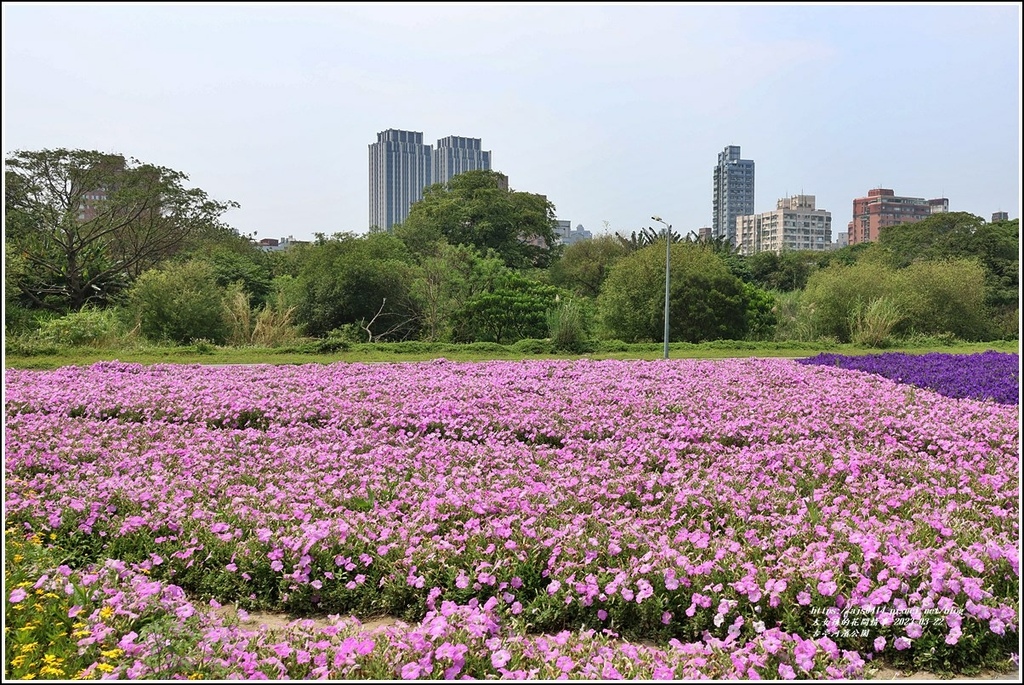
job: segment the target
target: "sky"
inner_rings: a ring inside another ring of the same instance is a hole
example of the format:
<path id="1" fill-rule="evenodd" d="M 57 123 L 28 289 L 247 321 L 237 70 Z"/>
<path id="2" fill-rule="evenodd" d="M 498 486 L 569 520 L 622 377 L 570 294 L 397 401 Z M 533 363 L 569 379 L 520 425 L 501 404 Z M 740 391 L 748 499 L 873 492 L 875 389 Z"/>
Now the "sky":
<path id="1" fill-rule="evenodd" d="M 392 128 L 422 132 L 426 143 L 451 135 L 479 138 L 512 189 L 546 195 L 560 218 L 598 234 L 656 227 L 655 214 L 683 233 L 711 223 L 713 168 L 726 145 L 740 145 L 742 158 L 755 161 L 755 212 L 773 211 L 779 198 L 807 193 L 832 214 L 833 232 L 846 231 L 854 199 L 879 186 L 905 196 L 949 199 L 949 208 L 989 218 L 998 210 L 1018 218 L 1021 196 L 1021 7 L 1020 3 L 960 4 L 496 3 L 3 3 L 3 151 L 74 148 L 116 153 L 183 172 L 212 198 L 240 203 L 222 218 L 241 233 L 306 240 L 318 234 L 368 231 L 368 150 L 379 132 Z"/>

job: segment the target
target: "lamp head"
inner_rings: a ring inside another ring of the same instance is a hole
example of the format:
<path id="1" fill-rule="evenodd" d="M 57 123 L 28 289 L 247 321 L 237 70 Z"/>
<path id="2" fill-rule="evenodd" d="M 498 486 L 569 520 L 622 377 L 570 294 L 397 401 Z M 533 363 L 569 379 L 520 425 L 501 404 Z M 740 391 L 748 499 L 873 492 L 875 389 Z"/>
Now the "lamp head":
<path id="1" fill-rule="evenodd" d="M 657 222 L 662 222 L 662 220 L 660 216 L 652 216 L 651 219 Z"/>

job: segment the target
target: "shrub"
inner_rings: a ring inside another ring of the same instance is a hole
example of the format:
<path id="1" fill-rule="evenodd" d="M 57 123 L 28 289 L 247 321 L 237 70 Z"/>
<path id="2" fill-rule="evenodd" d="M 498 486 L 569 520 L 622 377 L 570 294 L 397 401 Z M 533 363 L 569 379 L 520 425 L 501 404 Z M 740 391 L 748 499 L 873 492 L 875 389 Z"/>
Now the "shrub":
<path id="1" fill-rule="evenodd" d="M 517 341 L 511 345 L 511 349 L 517 354 L 534 355 L 550 354 L 555 350 L 550 340 L 526 338 Z"/>
<path id="2" fill-rule="evenodd" d="M 891 296 L 906 315 L 906 329 L 912 332 L 931 335 L 950 333 L 964 340 L 988 340 L 994 332 L 987 315 L 985 303 L 985 271 L 983 266 L 975 260 L 918 261 L 895 273 L 890 286 Z"/>
<path id="3" fill-rule="evenodd" d="M 625 352 L 629 351 L 629 345 L 623 341 L 615 339 L 609 340 L 600 340 L 595 343 L 595 351 L 599 353 L 612 353 Z"/>
<path id="4" fill-rule="evenodd" d="M 218 286 L 211 265 L 202 262 L 192 261 L 182 264 L 172 264 L 160 269 L 149 270 L 140 276 L 128 293 L 128 306 L 140 326 L 142 334 L 151 340 L 184 343 L 197 339 L 204 339 L 214 343 L 224 343 L 228 333 L 223 314 L 224 291 Z"/>
<path id="5" fill-rule="evenodd" d="M 671 248 L 669 335 L 672 341 L 698 342 L 717 339 L 743 339 L 747 333 L 746 296 L 741 281 L 731 273 L 722 258 L 709 249 L 694 244 L 676 243 Z M 665 246 L 658 242 L 619 260 L 612 268 L 598 300 L 601 322 L 606 336 L 633 342 L 662 340 L 664 335 Z"/>
<path id="6" fill-rule="evenodd" d="M 63 346 L 108 346 L 119 342 L 124 334 L 124 328 L 114 309 L 102 309 L 87 306 L 77 312 L 72 312 L 63 316 L 45 321 L 40 326 L 38 336 L 41 341 Z"/>
<path id="7" fill-rule="evenodd" d="M 813 337 L 830 336 L 844 342 L 850 342 L 852 338 L 851 324 L 858 309 L 876 299 L 890 294 L 890 284 L 895 270 L 879 262 L 866 261 L 847 266 L 833 265 L 810 276 L 802 298 L 802 304 L 798 315 L 802 320 L 800 325 Z"/>

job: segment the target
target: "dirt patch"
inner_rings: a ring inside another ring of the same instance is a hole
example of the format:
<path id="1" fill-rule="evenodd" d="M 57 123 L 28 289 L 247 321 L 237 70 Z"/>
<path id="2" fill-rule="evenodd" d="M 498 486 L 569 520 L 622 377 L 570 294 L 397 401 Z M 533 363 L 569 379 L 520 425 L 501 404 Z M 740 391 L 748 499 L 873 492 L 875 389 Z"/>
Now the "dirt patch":
<path id="1" fill-rule="evenodd" d="M 227 605 L 214 609 L 215 613 L 229 619 L 238 619 L 241 626 L 248 628 L 257 629 L 262 626 L 270 630 L 284 630 L 288 624 L 298 620 L 310 620 L 315 628 L 323 628 L 335 624 L 336 621 L 324 616 L 298 616 L 284 613 L 259 611 L 245 612 L 245 618 L 240 618 L 235 606 Z M 363 632 L 375 632 L 387 627 L 401 623 L 399 619 L 389 616 L 382 616 L 363 618 L 349 616 L 344 618 L 358 621 Z"/>
<path id="2" fill-rule="evenodd" d="M 882 665 L 870 676 L 870 680 L 929 681 L 995 681 L 1021 683 L 1021 671 L 1019 667 L 1005 672 L 989 670 L 983 670 L 979 674 L 971 676 L 944 676 L 926 671 L 903 671 Z"/>

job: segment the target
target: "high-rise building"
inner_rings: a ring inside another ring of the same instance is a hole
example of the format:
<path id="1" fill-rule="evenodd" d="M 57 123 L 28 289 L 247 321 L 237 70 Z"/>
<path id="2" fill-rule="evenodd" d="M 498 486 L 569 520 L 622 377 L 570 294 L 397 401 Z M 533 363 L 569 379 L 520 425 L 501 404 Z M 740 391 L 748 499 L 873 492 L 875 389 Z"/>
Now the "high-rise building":
<path id="1" fill-rule="evenodd" d="M 568 246 L 584 240 L 589 240 L 593 238 L 592 232 L 585 229 L 582 224 L 578 224 L 575 229 L 571 229 L 571 221 L 558 220 L 555 232 L 558 244 Z"/>
<path id="2" fill-rule="evenodd" d="M 491 152 L 482 150 L 482 139 L 453 136 L 449 136 L 437 141 L 437 145 L 433 153 L 432 183 L 445 183 L 457 174 L 475 170 L 491 170 Z"/>
<path id="3" fill-rule="evenodd" d="M 776 210 L 754 215 L 742 215 L 737 218 L 737 244 L 740 254 L 747 256 L 766 251 L 779 253 L 785 250 L 827 250 L 832 243 L 831 213 L 815 207 L 815 195 L 800 195 L 779 199 Z"/>
<path id="4" fill-rule="evenodd" d="M 731 244 L 736 244 L 736 217 L 743 215 L 750 215 L 754 213 L 754 161 L 740 159 L 740 146 L 728 146 L 718 156 L 718 163 L 714 171 L 714 184 L 712 234 L 713 238 L 726 237 Z"/>
<path id="5" fill-rule="evenodd" d="M 991 222 L 1006 221 L 1009 219 L 1008 212 L 1002 211 L 992 213 Z"/>
<path id="6" fill-rule="evenodd" d="M 376 143 L 369 145 L 369 226 L 390 230 L 393 225 L 402 223 L 407 218 L 412 204 L 423 198 L 423 189 L 432 183 L 432 146 L 423 144 L 423 133 L 417 132 L 389 129 L 378 134 Z"/>
<path id="7" fill-rule="evenodd" d="M 853 219 L 848 225 L 848 237 L 849 245 L 878 241 L 880 228 L 907 223 L 913 223 L 927 218 L 933 214 L 948 212 L 948 199 L 940 198 L 929 200 L 922 198 L 895 196 L 893 189 L 876 188 L 868 191 L 867 197 L 853 199 Z"/>

